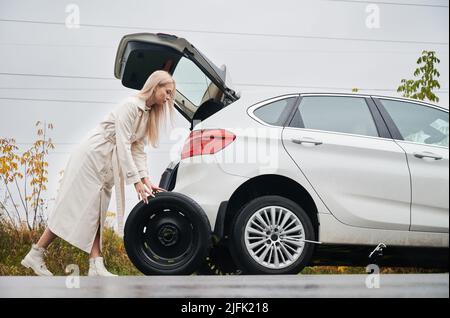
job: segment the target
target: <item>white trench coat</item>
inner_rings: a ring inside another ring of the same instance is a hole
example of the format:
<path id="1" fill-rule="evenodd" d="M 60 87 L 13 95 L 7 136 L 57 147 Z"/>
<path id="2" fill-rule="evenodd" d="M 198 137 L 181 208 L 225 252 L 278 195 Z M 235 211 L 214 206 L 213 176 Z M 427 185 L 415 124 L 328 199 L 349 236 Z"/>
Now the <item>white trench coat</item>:
<path id="1" fill-rule="evenodd" d="M 119 234 L 123 237 L 123 219 L 125 204 L 124 184 L 133 184 L 148 176 L 147 157 L 144 148 L 147 143 L 147 123 L 151 109 L 145 105 L 145 101 L 133 96 L 124 100 L 94 129 L 92 134 L 80 144 L 70 156 L 65 168 L 62 180 L 58 191 L 54 208 L 48 217 L 48 226 L 51 231 L 64 240 L 86 252 L 90 253 L 98 228 L 102 232 L 108 206 L 111 198 L 112 189 L 114 185 L 117 202 L 117 215 Z M 100 249 L 102 245 L 100 238 Z"/>

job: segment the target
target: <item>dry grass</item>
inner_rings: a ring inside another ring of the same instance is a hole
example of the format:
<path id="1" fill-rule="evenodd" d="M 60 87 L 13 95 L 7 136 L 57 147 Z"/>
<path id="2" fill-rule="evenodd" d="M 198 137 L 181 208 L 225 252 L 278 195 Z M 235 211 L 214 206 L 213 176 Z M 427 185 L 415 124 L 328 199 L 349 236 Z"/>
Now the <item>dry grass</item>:
<path id="1" fill-rule="evenodd" d="M 307 267 L 300 273 L 304 275 L 325 274 L 368 274 L 365 267 L 338 266 L 316 266 L 312 267 Z M 444 272 L 440 269 L 431 269 L 412 267 L 380 267 L 380 274 L 402 274 L 425 273 L 441 273 Z"/>

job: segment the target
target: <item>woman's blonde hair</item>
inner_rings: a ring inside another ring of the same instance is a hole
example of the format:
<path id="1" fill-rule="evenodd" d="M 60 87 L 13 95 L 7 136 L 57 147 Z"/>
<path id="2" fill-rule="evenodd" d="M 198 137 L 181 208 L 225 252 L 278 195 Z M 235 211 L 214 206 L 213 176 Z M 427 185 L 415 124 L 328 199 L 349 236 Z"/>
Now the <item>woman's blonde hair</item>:
<path id="1" fill-rule="evenodd" d="M 162 121 L 165 126 L 166 122 L 168 111 L 173 122 L 174 99 L 176 90 L 176 85 L 174 80 L 168 72 L 161 70 L 159 70 L 154 72 L 149 76 L 141 90 L 135 95 L 145 101 L 152 97 L 155 92 L 157 87 L 161 87 L 168 84 L 173 84 L 173 89 L 170 101 L 162 107 L 158 107 L 152 106 L 149 116 L 147 130 L 148 140 L 153 147 L 158 148 L 159 132 Z"/>

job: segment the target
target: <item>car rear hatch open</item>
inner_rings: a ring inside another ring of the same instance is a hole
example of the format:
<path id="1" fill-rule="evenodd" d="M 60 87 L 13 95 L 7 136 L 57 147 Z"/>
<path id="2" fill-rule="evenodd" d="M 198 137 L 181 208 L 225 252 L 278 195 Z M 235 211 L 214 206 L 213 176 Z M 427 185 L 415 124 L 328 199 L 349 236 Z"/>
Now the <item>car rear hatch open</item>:
<path id="1" fill-rule="evenodd" d="M 177 90 L 175 100 L 176 109 L 191 123 L 191 129 L 194 121 L 200 121 L 210 116 L 238 99 L 238 95 L 231 87 L 225 66 L 219 68 L 206 58 L 202 53 L 186 40 L 173 35 L 163 34 L 139 33 L 124 36 L 119 45 L 115 62 L 114 74 L 116 78 L 121 79 L 122 84 L 126 87 L 134 89 L 141 89 L 149 75 L 156 70 L 165 70 L 172 74 L 177 84 Z"/>

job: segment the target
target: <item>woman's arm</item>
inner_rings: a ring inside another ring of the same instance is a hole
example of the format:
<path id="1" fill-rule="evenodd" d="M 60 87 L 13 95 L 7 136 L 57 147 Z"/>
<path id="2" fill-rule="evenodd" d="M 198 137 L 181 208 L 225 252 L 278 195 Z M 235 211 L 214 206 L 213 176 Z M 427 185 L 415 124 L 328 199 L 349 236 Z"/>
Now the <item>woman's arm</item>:
<path id="1" fill-rule="evenodd" d="M 138 111 L 137 106 L 131 103 L 126 103 L 121 105 L 114 111 L 115 119 L 115 130 L 117 151 L 121 168 L 127 185 L 140 182 L 140 177 L 139 172 L 132 155 L 131 148 L 131 143 L 133 124 L 136 119 Z"/>
<path id="2" fill-rule="evenodd" d="M 131 148 L 133 157 L 135 161 L 139 174 L 141 178 L 141 182 L 148 187 L 151 192 L 160 192 L 165 190 L 153 184 L 150 180 L 148 171 L 147 166 L 147 156 L 145 150 L 145 139 L 141 139 L 133 143 Z"/>
<path id="3" fill-rule="evenodd" d="M 144 138 L 134 142 L 131 146 L 131 152 L 138 171 L 139 175 L 141 179 L 149 176 L 147 165 L 147 156 L 145 150 L 145 140 Z"/>

